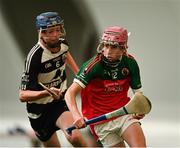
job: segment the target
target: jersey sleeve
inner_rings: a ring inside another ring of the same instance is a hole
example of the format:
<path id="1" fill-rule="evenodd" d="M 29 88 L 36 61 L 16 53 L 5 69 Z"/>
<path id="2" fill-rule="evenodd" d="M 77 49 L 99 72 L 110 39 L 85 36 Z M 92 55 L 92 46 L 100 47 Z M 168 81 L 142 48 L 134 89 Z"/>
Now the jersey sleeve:
<path id="1" fill-rule="evenodd" d="M 40 65 L 40 62 L 36 56 L 32 56 L 31 58 L 27 58 L 25 62 L 25 65 L 23 73 L 21 78 L 21 82 L 20 89 L 23 90 L 39 90 L 41 88 L 38 83 L 38 72 L 40 68 L 38 65 Z"/>
<path id="2" fill-rule="evenodd" d="M 95 77 L 96 73 L 97 66 L 95 62 L 95 64 L 92 64 L 94 59 L 93 57 L 92 59 L 91 59 L 83 64 L 80 68 L 80 69 L 77 75 L 75 76 L 74 81 L 75 82 L 79 84 L 82 88 L 85 88 L 88 83 Z"/>
<path id="3" fill-rule="evenodd" d="M 132 59 L 129 65 L 131 70 L 131 74 L 130 72 L 131 76 L 131 78 L 130 85 L 132 89 L 138 89 L 142 87 L 140 75 L 140 70 L 138 65 L 135 59 Z"/>

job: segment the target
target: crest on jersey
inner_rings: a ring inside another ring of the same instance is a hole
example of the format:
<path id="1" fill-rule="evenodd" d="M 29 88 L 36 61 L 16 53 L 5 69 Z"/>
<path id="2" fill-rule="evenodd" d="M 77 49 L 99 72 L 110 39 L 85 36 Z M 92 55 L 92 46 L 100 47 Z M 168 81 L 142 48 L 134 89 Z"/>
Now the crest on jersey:
<path id="1" fill-rule="evenodd" d="M 125 76 L 129 75 L 129 71 L 128 68 L 123 68 L 121 72 L 123 76 Z"/>
<path id="2" fill-rule="evenodd" d="M 47 63 L 46 65 L 45 63 L 45 68 L 47 69 L 51 67 L 53 65 L 51 63 Z"/>

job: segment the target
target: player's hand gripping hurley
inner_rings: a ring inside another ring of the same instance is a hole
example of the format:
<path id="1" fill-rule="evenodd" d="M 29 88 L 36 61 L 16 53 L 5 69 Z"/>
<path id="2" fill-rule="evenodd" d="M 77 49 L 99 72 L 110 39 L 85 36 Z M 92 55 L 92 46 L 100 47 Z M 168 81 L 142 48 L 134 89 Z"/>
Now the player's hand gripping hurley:
<path id="1" fill-rule="evenodd" d="M 87 120 L 85 121 L 86 125 L 88 125 L 99 122 L 105 120 L 115 117 L 122 116 L 128 114 L 148 114 L 150 112 L 151 108 L 151 103 L 149 99 L 145 96 L 140 93 L 135 93 L 135 94 L 129 103 L 125 105 L 125 106 L 118 109 L 109 113 L 93 118 L 89 120 Z M 69 134 L 71 134 L 72 130 L 76 129 L 75 125 L 74 125 L 70 126 L 70 127 L 66 129 L 66 132 Z"/>
<path id="2" fill-rule="evenodd" d="M 51 96 L 57 100 L 58 98 L 59 100 L 59 96 L 53 91 L 49 88 L 45 86 L 45 85 L 40 82 L 39 83 Z"/>

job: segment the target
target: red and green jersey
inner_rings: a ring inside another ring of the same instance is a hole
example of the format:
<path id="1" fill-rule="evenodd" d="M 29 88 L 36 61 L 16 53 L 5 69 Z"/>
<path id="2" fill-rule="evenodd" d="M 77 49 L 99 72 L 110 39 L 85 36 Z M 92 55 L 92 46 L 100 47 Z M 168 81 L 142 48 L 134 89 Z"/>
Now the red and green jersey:
<path id="1" fill-rule="evenodd" d="M 89 119 L 110 112 L 119 108 L 125 105 L 130 99 L 128 96 L 128 90 L 131 86 L 132 89 L 137 89 L 141 88 L 140 74 L 138 65 L 135 59 L 131 56 L 127 55 L 123 55 L 123 56 L 120 63 L 116 67 L 112 68 L 113 67 L 106 66 L 102 59 L 102 55 L 98 54 L 83 64 L 79 71 L 74 80 L 74 82 L 78 83 L 83 88 L 81 92 L 82 106 L 82 111 L 83 115 Z"/>

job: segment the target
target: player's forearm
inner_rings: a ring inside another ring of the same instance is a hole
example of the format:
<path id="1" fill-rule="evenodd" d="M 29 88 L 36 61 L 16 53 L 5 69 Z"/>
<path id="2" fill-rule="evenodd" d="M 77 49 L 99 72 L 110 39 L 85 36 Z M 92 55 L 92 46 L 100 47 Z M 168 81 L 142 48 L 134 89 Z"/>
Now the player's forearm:
<path id="1" fill-rule="evenodd" d="M 76 73 L 80 70 L 79 69 L 75 61 L 69 52 L 68 51 L 66 61 L 68 65 L 72 70 L 74 73 L 74 74 L 78 74 Z"/>
<path id="2" fill-rule="evenodd" d="M 45 90 L 39 91 L 25 90 L 19 90 L 19 98 L 21 102 L 33 101 L 41 99 L 44 97 L 50 96 L 49 95 L 49 93 Z"/>
<path id="3" fill-rule="evenodd" d="M 67 91 L 65 95 L 65 100 L 67 105 L 69 109 L 72 114 L 73 118 L 76 119 L 80 117 L 81 117 L 81 115 L 78 109 L 75 96 L 73 96 L 71 92 L 68 90 Z"/>

